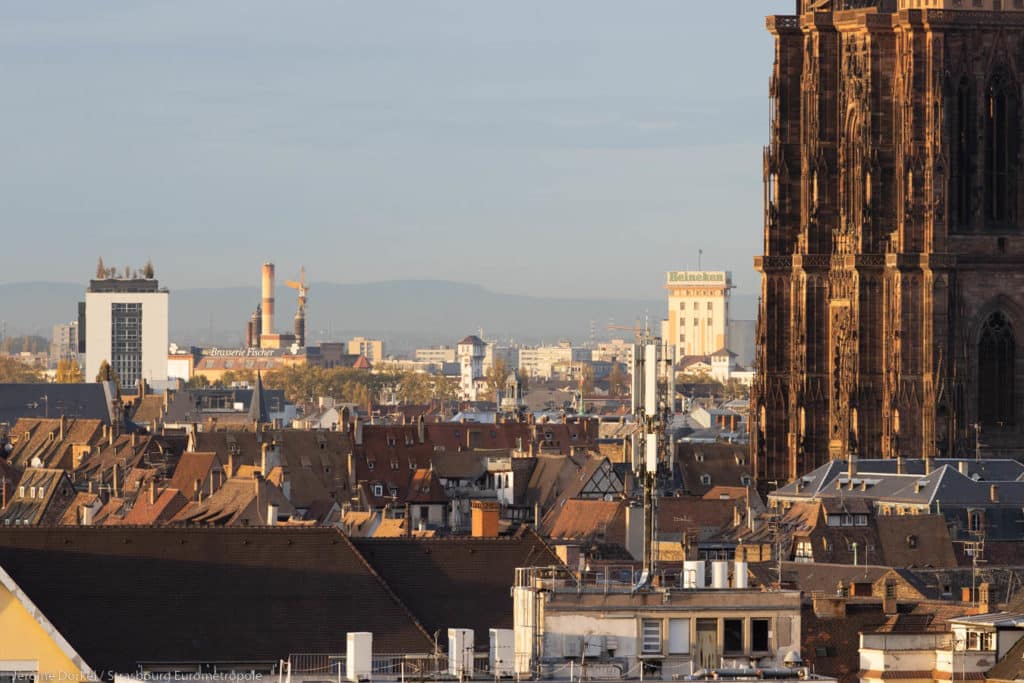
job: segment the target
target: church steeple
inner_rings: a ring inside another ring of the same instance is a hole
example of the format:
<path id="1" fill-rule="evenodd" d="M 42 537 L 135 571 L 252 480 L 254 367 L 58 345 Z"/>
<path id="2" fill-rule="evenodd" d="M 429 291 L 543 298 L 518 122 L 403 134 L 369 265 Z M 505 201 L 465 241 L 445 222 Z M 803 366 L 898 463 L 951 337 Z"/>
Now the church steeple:
<path id="1" fill-rule="evenodd" d="M 270 422 L 265 399 L 262 382 L 261 374 L 258 370 L 256 385 L 250 403 L 248 415 L 250 421 L 259 425 L 265 424 Z"/>

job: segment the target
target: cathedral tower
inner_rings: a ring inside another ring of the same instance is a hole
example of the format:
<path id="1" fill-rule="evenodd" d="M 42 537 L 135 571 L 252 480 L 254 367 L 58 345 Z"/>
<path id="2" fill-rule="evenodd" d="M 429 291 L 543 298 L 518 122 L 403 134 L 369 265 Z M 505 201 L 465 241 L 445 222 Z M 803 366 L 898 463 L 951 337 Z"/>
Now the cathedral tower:
<path id="1" fill-rule="evenodd" d="M 977 430 L 991 453 L 1011 454 L 1016 444 L 1024 444 L 1024 208 L 1021 87 L 1024 80 L 1024 0 L 798 0 L 796 15 L 768 17 L 767 26 L 775 38 L 775 63 L 770 85 L 770 143 L 764 151 L 764 255 L 754 260 L 763 277 L 758 326 L 757 376 L 752 394 L 751 439 L 756 475 L 762 484 L 787 481 L 832 458 L 973 455 Z"/>

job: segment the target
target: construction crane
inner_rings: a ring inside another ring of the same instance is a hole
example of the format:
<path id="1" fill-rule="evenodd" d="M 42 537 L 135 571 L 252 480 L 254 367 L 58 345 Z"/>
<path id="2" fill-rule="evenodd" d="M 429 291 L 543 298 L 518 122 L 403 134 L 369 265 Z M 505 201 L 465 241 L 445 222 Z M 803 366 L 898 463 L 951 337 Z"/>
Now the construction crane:
<path id="1" fill-rule="evenodd" d="M 640 327 L 638 323 L 636 326 L 628 326 L 612 324 L 606 326 L 608 330 L 616 330 L 629 331 L 634 333 L 636 342 L 638 344 L 644 344 L 644 338 L 650 336 L 649 327 Z"/>
<path id="2" fill-rule="evenodd" d="M 305 307 L 307 294 L 310 289 L 306 280 L 304 265 L 300 269 L 300 275 L 298 281 L 293 281 L 289 280 L 285 282 L 286 286 L 297 290 L 298 294 L 298 306 L 300 310 L 304 311 Z"/>

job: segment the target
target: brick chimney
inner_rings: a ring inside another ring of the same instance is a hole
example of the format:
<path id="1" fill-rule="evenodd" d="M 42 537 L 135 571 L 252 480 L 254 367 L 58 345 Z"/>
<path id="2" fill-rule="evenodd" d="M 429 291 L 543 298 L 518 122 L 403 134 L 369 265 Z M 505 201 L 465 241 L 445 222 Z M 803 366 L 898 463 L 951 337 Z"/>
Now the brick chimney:
<path id="1" fill-rule="evenodd" d="M 422 444 L 425 442 L 425 419 L 423 415 L 420 415 L 417 420 L 417 438 L 419 443 Z"/>
<path id="2" fill-rule="evenodd" d="M 151 478 L 149 482 L 149 502 L 150 506 L 155 505 L 156 499 L 156 485 L 155 478 Z"/>
<path id="3" fill-rule="evenodd" d="M 995 503 L 999 502 L 998 490 L 998 486 L 993 483 L 990 487 L 990 502 Z"/>
<path id="4" fill-rule="evenodd" d="M 498 537 L 500 509 L 500 504 L 492 501 L 478 501 L 472 501 L 471 507 L 472 515 L 472 536 L 476 538 L 487 537 Z"/>

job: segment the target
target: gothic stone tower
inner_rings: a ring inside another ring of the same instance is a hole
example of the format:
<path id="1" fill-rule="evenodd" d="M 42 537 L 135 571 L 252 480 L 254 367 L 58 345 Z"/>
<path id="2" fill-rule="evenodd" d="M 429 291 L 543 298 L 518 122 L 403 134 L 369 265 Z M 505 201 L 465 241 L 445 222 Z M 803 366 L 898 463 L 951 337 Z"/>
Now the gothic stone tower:
<path id="1" fill-rule="evenodd" d="M 770 85 L 770 142 L 764 153 L 765 210 L 764 255 L 754 261 L 763 278 L 758 329 L 758 371 L 752 396 L 751 442 L 757 477 L 762 484 L 792 479 L 831 458 L 960 455 L 974 453 L 976 424 L 989 451 L 1006 455 L 1024 444 L 1024 170 L 1022 166 L 1022 85 L 1024 81 L 1024 0 L 798 0 L 795 16 L 769 16 L 766 25 L 775 38 L 775 63 Z"/>

